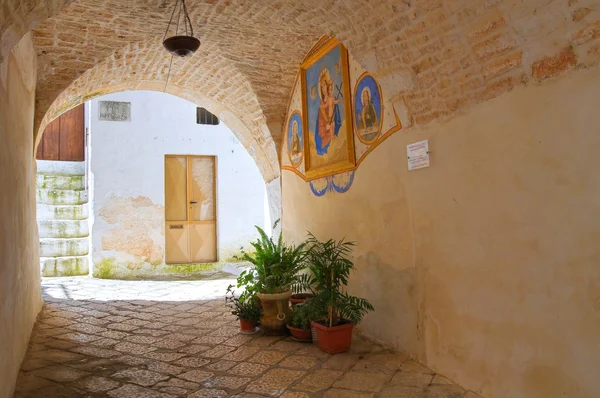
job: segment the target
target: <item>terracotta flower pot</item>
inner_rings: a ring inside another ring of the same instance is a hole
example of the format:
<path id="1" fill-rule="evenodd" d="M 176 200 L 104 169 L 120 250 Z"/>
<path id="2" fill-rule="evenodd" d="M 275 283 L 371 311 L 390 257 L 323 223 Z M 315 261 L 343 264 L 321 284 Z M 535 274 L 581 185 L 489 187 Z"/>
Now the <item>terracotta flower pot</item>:
<path id="1" fill-rule="evenodd" d="M 319 348 L 323 351 L 330 354 L 335 354 L 348 351 L 350 350 L 352 339 L 352 334 L 354 325 L 353 323 L 349 323 L 331 327 L 328 327 L 320 323 L 312 321 L 312 325 L 316 329 Z"/>
<path id="2" fill-rule="evenodd" d="M 299 293 L 297 294 L 292 294 L 291 298 L 290 299 L 291 304 L 294 305 L 306 302 L 308 298 L 312 297 L 312 294 L 308 293 Z"/>
<path id="3" fill-rule="evenodd" d="M 287 325 L 287 327 L 290 331 L 294 340 L 301 342 L 311 342 L 312 340 L 312 336 L 311 329 L 306 329 L 296 328 L 289 325 Z"/>
<path id="4" fill-rule="evenodd" d="M 256 326 L 254 321 L 251 321 L 239 318 L 240 324 L 240 328 L 241 332 L 254 332 Z"/>
<path id="5" fill-rule="evenodd" d="M 284 335 L 285 333 L 286 326 L 291 320 L 291 309 L 289 304 L 289 300 L 291 295 L 291 290 L 283 293 L 269 294 L 258 293 L 258 294 L 263 310 L 260 320 L 260 326 L 264 333 L 268 335 Z"/>

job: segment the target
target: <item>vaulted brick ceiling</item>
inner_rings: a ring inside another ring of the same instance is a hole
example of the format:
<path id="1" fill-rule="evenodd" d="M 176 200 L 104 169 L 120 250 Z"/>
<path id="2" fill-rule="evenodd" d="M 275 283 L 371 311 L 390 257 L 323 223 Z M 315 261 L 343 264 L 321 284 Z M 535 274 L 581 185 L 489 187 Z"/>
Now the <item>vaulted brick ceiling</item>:
<path id="1" fill-rule="evenodd" d="M 166 91 L 206 106 L 217 113 L 236 133 L 255 158 L 265 157 L 270 166 L 262 165 L 263 160 L 256 159 L 266 178 L 271 179 L 278 174 L 276 146 L 278 135 L 270 136 L 269 131 L 277 133 L 281 124 L 290 87 L 302 56 L 323 33 L 305 30 L 273 2 L 268 2 L 259 10 L 248 9 L 249 2 L 228 3 L 188 1 L 191 20 L 203 43 L 200 50 L 193 57 L 173 60 L 170 78 Z M 125 89 L 145 89 L 164 90 L 171 57 L 160 46 L 174 1 L 156 1 L 136 0 L 98 2 L 86 1 L 75 1 L 34 29 L 34 41 L 38 55 L 38 119 L 42 125 L 74 105 L 90 97 Z M 235 129 L 236 118 L 240 119 L 243 127 Z"/>
<path id="2" fill-rule="evenodd" d="M 518 85 L 540 81 L 571 69 L 596 66 L 600 58 L 600 8 L 597 0 L 344 0 L 188 0 L 192 22 L 204 42 L 200 50 L 193 58 L 174 61 L 168 92 L 214 109 L 239 137 L 254 157 L 267 181 L 279 174 L 276 148 L 288 98 L 299 63 L 318 38 L 325 34 L 333 34 L 349 48 L 351 55 L 376 76 L 394 103 L 407 108 L 412 123 L 419 124 L 454 115 L 460 109 L 498 96 Z M 0 56 L 4 56 L 22 35 L 33 26 L 39 66 L 38 81 L 37 124 L 41 125 L 77 103 L 97 95 L 128 89 L 163 90 L 170 58 L 159 46 L 175 0 L 5 0 L 0 8 Z"/>

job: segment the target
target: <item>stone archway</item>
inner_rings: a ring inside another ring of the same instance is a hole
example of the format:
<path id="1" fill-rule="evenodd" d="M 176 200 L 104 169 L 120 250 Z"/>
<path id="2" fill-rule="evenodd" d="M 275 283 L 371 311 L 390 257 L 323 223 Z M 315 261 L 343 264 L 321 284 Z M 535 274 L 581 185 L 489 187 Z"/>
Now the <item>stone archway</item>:
<path id="1" fill-rule="evenodd" d="M 190 3 L 190 15 L 202 38 L 207 70 L 214 75 L 223 70 L 241 75 L 244 83 L 214 87 L 217 102 L 220 95 L 246 96 L 247 90 L 255 96 L 268 130 L 256 128 L 257 140 L 264 134 L 270 134 L 277 145 L 285 105 L 297 66 L 315 41 L 323 34 L 333 34 L 344 44 L 359 63 L 376 76 L 397 104 L 406 106 L 414 123 L 419 124 L 450 116 L 457 111 L 498 96 L 531 80 L 542 80 L 577 66 L 593 66 L 599 60 L 594 40 L 597 36 L 597 24 L 588 15 L 592 10 L 574 2 L 556 4 L 547 14 L 536 11 L 547 2 L 502 2 L 425 0 L 409 2 L 382 1 L 375 5 L 356 0 L 341 2 L 312 0 L 304 3 L 269 0 L 256 4 L 225 0 Z M 171 6 L 169 1 L 161 0 L 97 3 L 86 0 L 39 0 L 30 2 L 10 2 L 2 11 L 0 55 L 6 54 L 25 32 L 32 29 L 40 66 L 38 76 L 38 105 L 50 102 L 83 74 L 104 62 L 123 66 L 136 59 L 135 51 L 146 51 L 144 68 L 139 70 L 155 79 L 163 73 L 152 45 L 160 43 Z M 241 119 L 248 110 L 229 107 Z M 194 76 L 195 70 L 189 69 L 187 73 Z"/>
<path id="2" fill-rule="evenodd" d="M 77 84 L 72 85 L 60 95 L 48 109 L 43 117 L 38 113 L 36 120 L 36 127 L 35 150 L 40 141 L 43 132 L 47 124 L 63 113 L 91 99 L 108 94 L 129 90 L 140 91 L 151 91 L 164 92 L 185 99 L 197 105 L 205 108 L 215 115 L 233 131 L 236 136 L 254 159 L 267 184 L 279 177 L 279 166 L 275 144 L 269 135 L 264 133 L 269 131 L 264 122 L 258 124 L 248 120 L 242 120 L 227 106 L 195 90 L 191 87 L 183 87 L 171 82 L 164 91 L 165 81 L 129 81 L 105 86 L 106 81 L 90 81 L 82 88 Z M 255 139 L 257 130 L 263 135 L 261 140 Z M 38 112 L 41 107 L 38 103 Z"/>
<path id="3" fill-rule="evenodd" d="M 240 140 L 254 158 L 266 181 L 270 182 L 279 176 L 276 135 L 272 135 L 268 125 L 269 121 L 250 80 L 213 46 L 208 43 L 193 57 L 173 60 L 158 42 L 127 44 L 109 57 L 79 74 L 72 62 L 50 56 L 61 52 L 60 48 L 47 49 L 38 46 L 38 90 L 36 112 L 36 123 L 38 135 L 49 122 L 68 109 L 97 96 L 125 90 L 144 90 L 163 91 L 183 98 L 209 109 L 231 127 Z M 39 45 L 44 41 L 38 38 L 33 41 Z M 279 118 L 272 115 L 271 120 Z"/>
<path id="4" fill-rule="evenodd" d="M 281 218 L 281 191 L 279 177 L 279 165 L 275 145 L 269 135 L 265 134 L 263 141 L 259 142 L 245 122 L 241 120 L 225 105 L 218 103 L 214 100 L 189 87 L 183 87 L 170 83 L 166 93 L 185 100 L 202 107 L 214 114 L 231 130 L 253 159 L 264 180 L 267 194 L 266 199 L 270 219 L 275 220 Z M 104 95 L 126 91 L 146 91 L 163 92 L 164 86 L 164 81 L 147 82 L 149 81 L 122 83 L 95 89 L 94 84 L 103 84 L 103 82 L 92 82 L 80 92 L 75 91 L 77 86 L 71 87 L 60 95 L 42 119 L 37 130 L 37 138 L 34 148 L 34 154 L 40 142 L 44 130 L 48 123 L 59 115 L 85 102 Z M 269 132 L 264 124 L 258 127 L 264 132 Z M 88 86 L 90 91 L 86 91 Z"/>

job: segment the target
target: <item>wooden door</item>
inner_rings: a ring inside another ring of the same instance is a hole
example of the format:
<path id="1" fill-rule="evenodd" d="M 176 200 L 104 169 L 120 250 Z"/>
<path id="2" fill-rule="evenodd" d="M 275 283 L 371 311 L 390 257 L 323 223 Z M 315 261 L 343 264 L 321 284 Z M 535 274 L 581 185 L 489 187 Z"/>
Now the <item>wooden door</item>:
<path id="1" fill-rule="evenodd" d="M 38 146 L 36 158 L 40 160 L 79 161 L 84 161 L 85 136 L 84 105 L 83 104 L 63 114 L 49 124 L 45 129 L 40 142 Z"/>
<path id="2" fill-rule="evenodd" d="M 165 155 L 165 209 L 166 263 L 171 264 L 184 263 L 217 262 L 216 219 L 216 157 L 208 156 Z"/>

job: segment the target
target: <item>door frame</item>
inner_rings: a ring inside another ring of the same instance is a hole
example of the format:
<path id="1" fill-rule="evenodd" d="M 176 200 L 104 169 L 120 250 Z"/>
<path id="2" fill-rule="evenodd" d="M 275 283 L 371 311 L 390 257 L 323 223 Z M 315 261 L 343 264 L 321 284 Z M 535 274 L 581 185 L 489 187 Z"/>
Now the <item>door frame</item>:
<path id="1" fill-rule="evenodd" d="M 191 243 L 189 226 L 194 225 L 210 224 L 214 223 L 215 227 L 215 263 L 219 263 L 219 249 L 217 208 L 218 204 L 217 179 L 217 167 L 218 157 L 214 155 L 175 154 L 165 154 L 163 161 L 163 172 L 164 176 L 163 183 L 163 194 L 165 199 L 164 214 L 165 229 L 170 225 L 188 224 L 187 252 L 191 259 Z M 214 195 L 213 212 L 213 221 L 199 220 L 193 220 L 192 213 L 191 189 L 190 188 L 193 181 L 191 170 L 192 170 L 192 158 L 209 158 L 213 159 L 213 191 Z M 167 158 L 186 158 L 186 185 L 187 221 L 168 221 L 166 218 L 167 205 L 166 182 L 167 177 L 165 164 Z M 165 232 L 165 264 L 171 265 L 180 264 L 192 264 L 197 262 L 190 261 L 186 263 L 176 262 L 167 262 L 166 230 Z"/>

